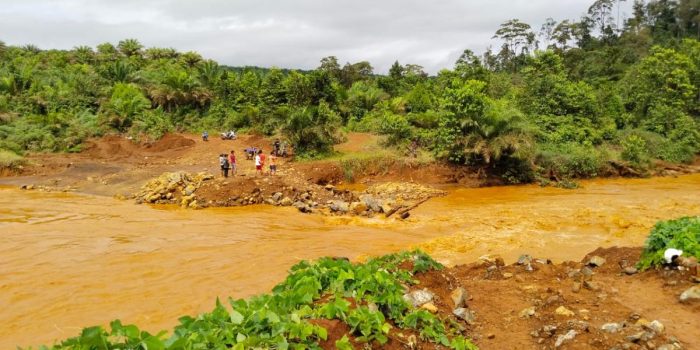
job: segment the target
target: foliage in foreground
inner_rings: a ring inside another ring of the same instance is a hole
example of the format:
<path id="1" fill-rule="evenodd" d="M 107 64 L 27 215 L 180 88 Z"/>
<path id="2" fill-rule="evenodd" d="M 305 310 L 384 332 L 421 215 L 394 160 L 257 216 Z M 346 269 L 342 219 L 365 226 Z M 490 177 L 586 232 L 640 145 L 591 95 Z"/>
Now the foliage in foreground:
<path id="1" fill-rule="evenodd" d="M 696 217 L 685 217 L 674 220 L 658 222 L 652 230 L 645 244 L 645 248 L 640 258 L 639 267 L 643 270 L 648 269 L 654 266 L 661 266 L 664 262 L 664 253 L 666 249 L 671 248 L 682 250 L 684 256 L 692 256 L 700 258 L 700 216 Z"/>
<path id="2" fill-rule="evenodd" d="M 313 321 L 323 319 L 337 319 L 349 325 L 352 332 L 334 343 L 338 349 L 353 349 L 351 338 L 361 343 L 385 344 L 395 328 L 415 330 L 420 339 L 442 345 L 449 348 L 467 350 L 478 348 L 462 335 L 456 324 L 422 309 L 416 309 L 403 298 L 404 285 L 416 285 L 413 274 L 443 268 L 420 250 L 375 258 L 363 264 L 353 264 L 344 259 L 322 258 L 315 262 L 303 261 L 293 266 L 286 280 L 274 288 L 272 294 L 261 295 L 245 300 L 229 299 L 228 306 L 218 301 L 213 311 L 195 317 L 185 316 L 168 339 L 163 331 L 156 335 L 141 331 L 134 325 L 124 325 L 119 321 L 113 321 L 109 332 L 101 327 L 85 328 L 80 335 L 55 345 L 51 349 L 91 350 L 132 349 L 154 350 L 171 349 L 320 349 L 319 341 L 327 340 L 327 330 Z M 412 262 L 412 271 L 400 269 L 399 265 L 408 261 Z"/>

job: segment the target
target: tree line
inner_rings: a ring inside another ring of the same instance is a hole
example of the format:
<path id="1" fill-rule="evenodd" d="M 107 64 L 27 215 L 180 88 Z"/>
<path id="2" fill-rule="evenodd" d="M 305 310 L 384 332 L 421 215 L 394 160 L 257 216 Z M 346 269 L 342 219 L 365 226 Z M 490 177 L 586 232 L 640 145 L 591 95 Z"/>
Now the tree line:
<path id="1" fill-rule="evenodd" d="M 620 0 L 596 0 L 579 20 L 547 18 L 538 30 L 516 18 L 506 21 L 493 34 L 499 49 L 488 48 L 482 56 L 466 49 L 452 67 L 431 76 L 420 65 L 394 63 L 387 74 L 376 74 L 369 61 L 341 64 L 335 56 L 322 58 L 318 67 L 309 71 L 223 66 L 194 52 L 180 52 L 171 48 L 146 48 L 135 39 L 67 50 L 42 50 L 32 45 L 10 46 L 0 43 L 0 148 L 19 154 L 29 151 L 78 151 L 86 138 L 110 132 L 128 133 L 135 137 L 158 137 L 169 131 L 244 129 L 269 135 L 280 134 L 291 142 L 298 153 L 309 157 L 327 155 L 342 138 L 342 130 L 371 132 L 386 135 L 388 144 L 398 147 L 417 142 L 438 160 L 481 167 L 511 182 L 524 182 L 549 174 L 567 178 L 588 177 L 604 172 L 611 162 L 623 162 L 642 170 L 655 159 L 678 163 L 692 161 L 700 149 L 700 0 L 669 0 L 635 1 L 632 15 L 620 18 Z"/>

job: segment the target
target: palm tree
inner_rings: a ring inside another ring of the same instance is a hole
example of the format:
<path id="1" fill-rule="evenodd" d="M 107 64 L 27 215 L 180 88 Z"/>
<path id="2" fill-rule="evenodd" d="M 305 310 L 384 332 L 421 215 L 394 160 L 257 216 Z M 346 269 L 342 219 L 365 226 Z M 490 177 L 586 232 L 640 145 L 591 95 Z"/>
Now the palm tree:
<path id="1" fill-rule="evenodd" d="M 22 47 L 22 49 L 28 52 L 35 54 L 41 52 L 41 49 L 37 46 L 33 44 L 27 44 Z"/>
<path id="2" fill-rule="evenodd" d="M 145 50 L 144 54 L 147 58 L 151 60 L 166 59 L 178 58 L 178 54 L 176 50 L 172 48 L 159 48 L 153 47 Z"/>
<path id="3" fill-rule="evenodd" d="M 190 51 L 180 55 L 180 57 L 182 61 L 187 67 L 191 68 L 193 67 L 202 60 L 202 56 L 196 52 Z"/>
<path id="4" fill-rule="evenodd" d="M 86 64 L 92 63 L 95 57 L 95 52 L 91 47 L 87 46 L 77 46 L 72 50 L 73 57 L 76 61 L 81 63 Z"/>
<path id="5" fill-rule="evenodd" d="M 466 127 L 467 133 L 460 142 L 463 147 L 465 154 L 486 164 L 494 164 L 504 157 L 513 156 L 526 159 L 533 145 L 531 134 L 531 128 L 520 111 L 510 105 L 505 101 L 497 100 L 491 102 L 486 108 L 483 114 L 472 119 Z"/>
<path id="6" fill-rule="evenodd" d="M 216 83 L 221 75 L 221 69 L 215 61 L 211 60 L 207 60 L 200 63 L 198 67 L 199 79 L 202 84 L 208 87 L 213 87 Z"/>
<path id="7" fill-rule="evenodd" d="M 143 49 L 143 45 L 139 41 L 135 39 L 126 39 L 119 42 L 117 46 L 120 52 L 125 56 L 129 57 L 141 54 L 141 50 Z"/>

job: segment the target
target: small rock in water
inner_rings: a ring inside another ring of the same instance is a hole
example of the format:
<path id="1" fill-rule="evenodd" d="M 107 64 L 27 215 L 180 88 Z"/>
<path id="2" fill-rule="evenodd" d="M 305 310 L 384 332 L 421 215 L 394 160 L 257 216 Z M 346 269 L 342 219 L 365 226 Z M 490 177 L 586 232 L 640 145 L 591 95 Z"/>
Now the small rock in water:
<path id="1" fill-rule="evenodd" d="M 533 260 L 531 256 L 527 254 L 526 254 L 519 256 L 517 263 L 519 265 L 529 265 L 532 261 Z"/>
<path id="2" fill-rule="evenodd" d="M 582 286 L 582 283 L 580 282 L 574 282 L 572 286 L 572 290 L 574 293 L 578 293 L 580 290 Z"/>
<path id="3" fill-rule="evenodd" d="M 587 264 L 590 266 L 599 267 L 605 264 L 606 260 L 605 258 L 598 256 L 594 256 L 590 258 Z"/>
<path id="4" fill-rule="evenodd" d="M 461 287 L 460 287 L 456 289 L 450 294 L 450 296 L 453 302 L 455 308 L 459 308 L 463 306 L 465 302 L 468 298 L 468 293 L 465 288 Z"/>
<path id="5" fill-rule="evenodd" d="M 453 314 L 459 318 L 467 322 L 468 324 L 473 325 L 476 319 L 476 316 L 474 312 L 465 308 L 457 308 L 453 310 Z"/>
<path id="6" fill-rule="evenodd" d="M 567 308 L 563 306 L 559 306 L 555 311 L 556 314 L 560 316 L 570 317 L 575 316 L 575 313 Z"/>
<path id="7" fill-rule="evenodd" d="M 601 328 L 604 332 L 611 333 L 615 333 L 619 332 L 622 328 L 622 325 L 618 323 L 607 323 L 603 325 L 602 324 Z"/>
<path id="8" fill-rule="evenodd" d="M 688 303 L 700 301 L 700 286 L 693 286 L 682 293 L 679 298 L 680 302 L 684 303 Z"/>
<path id="9" fill-rule="evenodd" d="M 503 278 L 505 279 L 509 279 L 513 277 L 513 273 L 506 272 L 502 274 Z"/>
<path id="10" fill-rule="evenodd" d="M 560 347 L 567 342 L 571 341 L 575 338 L 578 333 L 574 330 L 569 330 L 566 334 L 558 336 L 556 341 L 555 344 L 555 348 L 559 348 Z"/>

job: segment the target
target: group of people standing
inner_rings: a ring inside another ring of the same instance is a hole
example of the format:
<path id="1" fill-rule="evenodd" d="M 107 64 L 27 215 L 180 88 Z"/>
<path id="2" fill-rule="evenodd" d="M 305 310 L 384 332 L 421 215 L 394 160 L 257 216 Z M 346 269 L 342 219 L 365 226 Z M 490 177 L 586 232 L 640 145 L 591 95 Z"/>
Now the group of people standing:
<path id="1" fill-rule="evenodd" d="M 233 177 L 237 172 L 237 161 L 235 151 L 231 150 L 229 154 L 219 154 L 219 161 L 221 169 L 221 173 L 223 177 L 229 177 L 229 169 Z M 263 153 L 262 149 L 255 148 L 255 153 L 254 158 L 256 174 L 263 175 L 268 157 Z M 277 170 L 277 152 L 272 152 L 269 157 L 269 175 L 275 175 Z M 249 149 L 246 149 L 246 153 L 249 153 Z"/>

